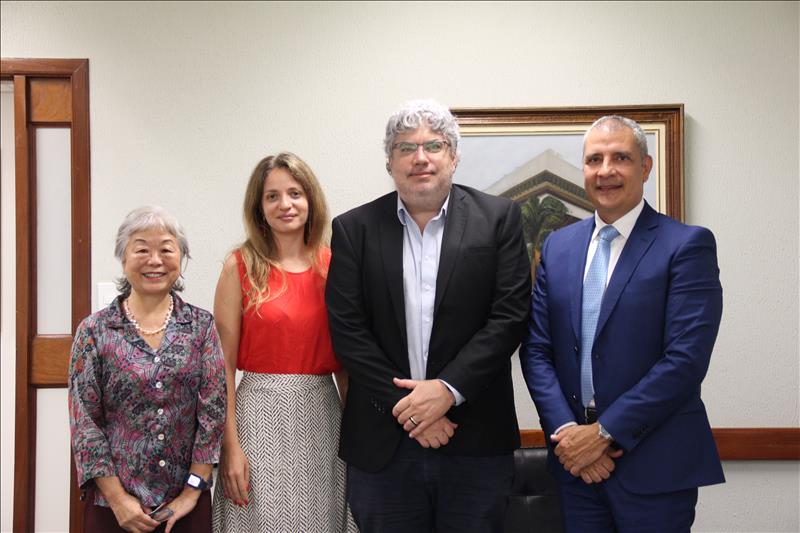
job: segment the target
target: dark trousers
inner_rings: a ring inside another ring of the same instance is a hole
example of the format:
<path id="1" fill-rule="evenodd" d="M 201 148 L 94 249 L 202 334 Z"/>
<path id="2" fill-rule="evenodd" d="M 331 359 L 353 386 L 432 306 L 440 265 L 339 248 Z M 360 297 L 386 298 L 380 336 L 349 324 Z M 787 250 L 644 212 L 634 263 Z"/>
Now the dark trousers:
<path id="1" fill-rule="evenodd" d="M 588 485 L 578 478 L 566 483 L 560 483 L 560 495 L 565 531 L 569 533 L 689 533 L 695 517 L 695 510 L 698 494 L 697 488 L 661 494 L 636 494 L 626 490 L 613 473 L 609 479 L 599 484 Z"/>
<path id="2" fill-rule="evenodd" d="M 119 525 L 113 512 L 110 507 L 99 506 L 94 504 L 95 488 L 91 487 L 87 489 L 86 503 L 84 510 L 84 533 L 107 533 L 126 532 Z M 188 515 L 177 521 L 171 532 L 176 533 L 211 533 L 212 526 L 211 517 L 211 499 L 210 490 L 205 490 L 201 495 L 195 507 Z M 163 523 L 155 529 L 153 533 L 163 533 L 167 524 Z"/>
<path id="3" fill-rule="evenodd" d="M 512 454 L 484 457 L 448 456 L 435 450 L 422 448 L 415 440 L 405 437 L 390 463 L 378 473 L 370 473 L 349 465 L 347 491 L 352 513 L 361 533 L 421 533 L 433 531 L 437 533 L 502 532 L 508 496 L 513 478 L 514 463 Z"/>

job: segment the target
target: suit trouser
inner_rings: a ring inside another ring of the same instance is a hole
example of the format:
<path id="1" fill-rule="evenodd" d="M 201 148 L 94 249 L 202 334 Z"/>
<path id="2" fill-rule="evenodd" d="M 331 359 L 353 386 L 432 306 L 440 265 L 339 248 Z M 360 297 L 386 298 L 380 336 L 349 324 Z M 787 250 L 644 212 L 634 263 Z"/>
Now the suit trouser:
<path id="1" fill-rule="evenodd" d="M 695 517 L 695 507 L 698 495 L 697 488 L 661 494 L 636 494 L 627 490 L 613 473 L 610 478 L 598 484 L 586 484 L 579 478 L 559 482 L 559 490 L 564 524 L 566 533 L 680 533 L 689 532 Z"/>
<path id="2" fill-rule="evenodd" d="M 435 529 L 436 533 L 502 532 L 508 496 L 512 484 L 514 464 L 513 454 L 483 457 L 447 456 L 436 450 L 423 448 L 414 440 L 404 436 L 394 456 L 386 467 L 377 473 L 369 473 L 348 464 L 347 494 L 353 515 L 361 533 L 424 533 Z"/>

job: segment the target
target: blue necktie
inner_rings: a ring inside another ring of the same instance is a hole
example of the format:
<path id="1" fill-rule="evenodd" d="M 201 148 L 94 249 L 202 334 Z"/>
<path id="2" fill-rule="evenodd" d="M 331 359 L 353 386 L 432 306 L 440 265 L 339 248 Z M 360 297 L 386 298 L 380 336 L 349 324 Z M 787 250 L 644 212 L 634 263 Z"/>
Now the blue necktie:
<path id="1" fill-rule="evenodd" d="M 594 396 L 592 369 L 592 349 L 603 296 L 605 290 L 610 251 L 610 243 L 620 234 L 612 225 L 606 225 L 599 231 L 597 247 L 584 281 L 582 304 L 581 346 L 581 390 L 582 402 L 584 407 L 589 405 Z"/>

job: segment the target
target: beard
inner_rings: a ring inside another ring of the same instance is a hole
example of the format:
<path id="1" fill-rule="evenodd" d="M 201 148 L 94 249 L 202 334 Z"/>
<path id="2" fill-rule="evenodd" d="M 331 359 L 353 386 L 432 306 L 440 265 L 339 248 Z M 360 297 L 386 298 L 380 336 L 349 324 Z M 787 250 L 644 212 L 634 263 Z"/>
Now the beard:
<path id="1" fill-rule="evenodd" d="M 435 211 L 440 209 L 451 190 L 452 184 L 452 174 L 448 176 L 444 176 L 430 183 L 422 184 L 416 184 L 404 182 L 396 183 L 396 188 L 403 202 L 410 211 Z"/>

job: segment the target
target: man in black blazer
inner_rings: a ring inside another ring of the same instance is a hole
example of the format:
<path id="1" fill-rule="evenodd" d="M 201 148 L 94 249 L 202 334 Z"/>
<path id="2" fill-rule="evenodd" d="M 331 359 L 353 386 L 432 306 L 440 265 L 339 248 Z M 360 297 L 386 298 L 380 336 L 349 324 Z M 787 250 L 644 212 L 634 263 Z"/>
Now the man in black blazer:
<path id="1" fill-rule="evenodd" d="M 491 196 L 468 187 L 451 184 L 458 161 L 459 127 L 448 109 L 433 101 L 415 101 L 408 104 L 388 120 L 385 139 L 386 167 L 398 190 L 343 214 L 333 221 L 332 258 L 325 292 L 334 350 L 351 377 L 342 422 L 340 455 L 348 464 L 348 500 L 361 532 L 435 532 L 502 531 L 506 499 L 513 475 L 513 450 L 520 445 L 513 396 L 510 358 L 523 337 L 530 291 L 530 266 L 523 238 L 519 207 L 507 199 Z"/>

